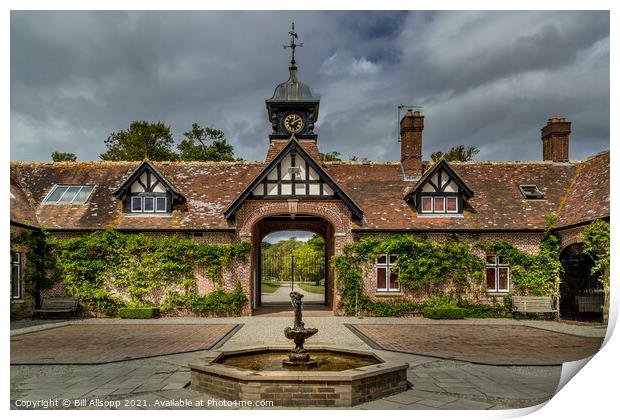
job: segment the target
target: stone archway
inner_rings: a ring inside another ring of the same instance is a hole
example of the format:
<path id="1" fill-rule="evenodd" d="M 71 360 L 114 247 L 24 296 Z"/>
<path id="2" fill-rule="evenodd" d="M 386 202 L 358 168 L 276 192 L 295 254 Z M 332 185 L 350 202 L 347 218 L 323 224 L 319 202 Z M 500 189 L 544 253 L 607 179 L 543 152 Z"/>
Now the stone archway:
<path id="1" fill-rule="evenodd" d="M 317 233 L 324 237 L 326 245 L 326 304 L 333 312 L 336 308 L 338 301 L 335 282 L 335 273 L 329 262 L 332 256 L 340 254 L 343 246 L 353 240 L 350 227 L 351 217 L 349 209 L 339 200 L 311 200 L 306 201 L 288 200 L 248 200 L 237 210 L 235 218 L 237 227 L 237 231 L 242 239 L 251 241 L 253 249 L 251 257 L 251 307 L 254 311 L 260 304 L 260 241 L 266 234 L 279 230 L 304 230 Z"/>
<path id="2" fill-rule="evenodd" d="M 583 252 L 583 243 L 574 243 L 564 248 L 560 254 L 560 260 L 563 269 L 562 280 L 560 286 L 560 315 L 563 319 L 580 320 L 588 320 L 601 321 L 603 316 L 604 292 L 602 285 L 592 273 L 593 262 L 591 258 Z"/>

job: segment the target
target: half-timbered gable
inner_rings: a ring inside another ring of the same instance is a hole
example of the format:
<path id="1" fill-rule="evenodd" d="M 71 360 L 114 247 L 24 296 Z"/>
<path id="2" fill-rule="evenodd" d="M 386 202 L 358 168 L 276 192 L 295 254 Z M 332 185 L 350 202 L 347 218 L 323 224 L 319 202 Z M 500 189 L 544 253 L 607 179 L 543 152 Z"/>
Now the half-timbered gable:
<path id="1" fill-rule="evenodd" d="M 305 150 L 296 139 L 292 138 L 289 142 L 263 170 L 225 212 L 226 218 L 230 218 L 243 201 L 249 199 L 341 199 L 349 208 L 354 216 L 361 220 L 363 212 L 352 200 Z"/>
<path id="2" fill-rule="evenodd" d="M 466 185 L 458 175 L 445 160 L 441 160 L 430 168 L 426 173 L 419 181 L 413 190 L 408 193 L 405 199 L 412 201 L 419 216 L 458 216 L 462 215 L 465 201 L 474 195 L 473 191 Z"/>
<path id="3" fill-rule="evenodd" d="M 127 213 L 148 214 L 167 214 L 171 212 L 172 208 L 176 201 L 182 201 L 183 197 L 164 177 L 156 168 L 147 161 L 144 161 L 127 179 L 113 195 L 124 200 L 124 208 Z"/>

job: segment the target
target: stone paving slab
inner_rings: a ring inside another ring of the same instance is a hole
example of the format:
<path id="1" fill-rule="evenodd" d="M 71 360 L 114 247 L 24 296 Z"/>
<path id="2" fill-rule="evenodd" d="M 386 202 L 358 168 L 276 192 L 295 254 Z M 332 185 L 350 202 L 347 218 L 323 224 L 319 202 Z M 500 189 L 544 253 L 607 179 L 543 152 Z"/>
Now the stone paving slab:
<path id="1" fill-rule="evenodd" d="M 99 325 L 70 325 L 11 337 L 11 364 L 92 364 L 103 363 L 210 349 L 237 325 L 233 324 L 185 325 L 143 324 L 133 324 L 111 325 L 101 324 Z"/>
<path id="2" fill-rule="evenodd" d="M 442 324 L 434 325 L 372 324 L 356 324 L 351 326 L 381 348 L 385 350 L 424 355 L 441 358 L 496 365 L 555 365 L 588 357 L 597 352 L 603 344 L 603 338 L 584 337 L 524 326 L 510 325 L 456 325 Z"/>

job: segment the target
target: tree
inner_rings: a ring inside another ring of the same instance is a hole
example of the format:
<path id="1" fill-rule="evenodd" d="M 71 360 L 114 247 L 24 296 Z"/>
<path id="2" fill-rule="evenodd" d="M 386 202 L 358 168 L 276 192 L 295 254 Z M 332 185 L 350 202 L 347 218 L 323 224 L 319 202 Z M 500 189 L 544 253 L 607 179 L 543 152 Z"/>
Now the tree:
<path id="1" fill-rule="evenodd" d="M 326 162 L 335 161 L 341 161 L 340 157 L 340 152 L 334 151 L 330 152 L 325 152 L 327 153 L 320 152 L 320 158 L 321 160 Z"/>
<path id="2" fill-rule="evenodd" d="M 179 143 L 178 148 L 180 152 L 180 160 L 187 161 L 234 161 L 233 150 L 233 146 L 228 143 L 223 132 L 218 129 L 207 127 L 202 127 L 194 122 L 190 131 L 184 133 L 185 139 Z"/>
<path id="3" fill-rule="evenodd" d="M 144 121 L 133 121 L 130 126 L 129 129 L 111 133 L 109 137 L 104 141 L 108 151 L 100 155 L 101 160 L 118 161 L 140 161 L 146 158 L 156 161 L 178 160 L 178 156 L 172 149 L 174 141 L 169 127 L 160 121 L 155 123 Z"/>
<path id="4" fill-rule="evenodd" d="M 463 145 L 453 147 L 446 153 L 439 151 L 435 152 L 431 154 L 431 158 L 433 162 L 436 162 L 442 158 L 447 161 L 470 161 L 474 156 L 478 154 L 480 150 L 476 146 L 471 146 L 467 147 Z"/>
<path id="5" fill-rule="evenodd" d="M 69 162 L 73 162 L 77 160 L 77 156 L 73 153 L 68 152 L 64 152 L 54 151 L 51 155 L 53 162 L 63 162 L 67 161 Z"/>

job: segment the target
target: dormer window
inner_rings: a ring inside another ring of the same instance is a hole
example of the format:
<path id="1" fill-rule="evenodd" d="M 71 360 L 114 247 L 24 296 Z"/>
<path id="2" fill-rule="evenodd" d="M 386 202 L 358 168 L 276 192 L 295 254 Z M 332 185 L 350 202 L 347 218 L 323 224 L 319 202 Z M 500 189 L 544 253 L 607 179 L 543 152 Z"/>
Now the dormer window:
<path id="1" fill-rule="evenodd" d="M 544 194 L 540 191 L 536 185 L 519 185 L 519 188 L 524 198 L 529 199 L 544 199 Z"/>
<path id="2" fill-rule="evenodd" d="M 445 161 L 441 160 L 426 172 L 413 189 L 405 196 L 405 200 L 412 202 L 419 216 L 462 217 L 464 202 L 475 194 L 471 191 L 454 170 Z"/>
<path id="3" fill-rule="evenodd" d="M 168 197 L 165 195 L 142 194 L 131 196 L 131 213 L 168 213 L 167 207 Z"/>
<path id="4" fill-rule="evenodd" d="M 455 196 L 421 195 L 421 206 L 420 213 L 435 214 L 459 214 L 459 197 Z"/>
<path id="5" fill-rule="evenodd" d="M 157 169 L 148 162 L 143 162 L 128 178 L 114 194 L 119 198 L 123 198 L 125 211 L 132 214 L 142 214 L 165 215 L 172 212 L 173 205 L 177 202 L 184 200 L 180 193 L 172 186 Z"/>

